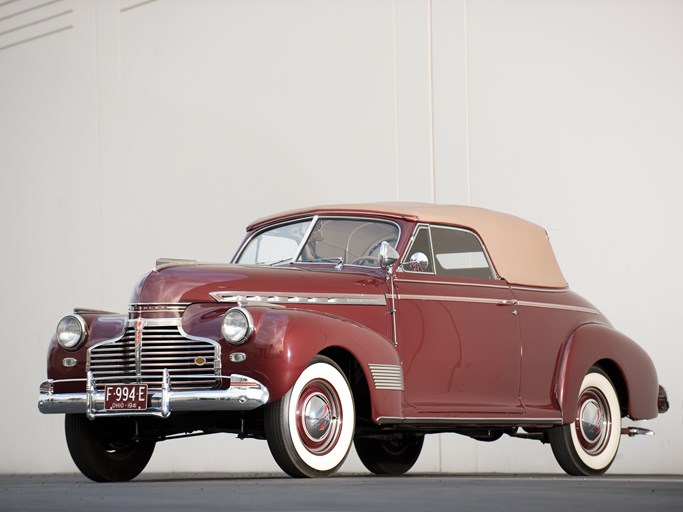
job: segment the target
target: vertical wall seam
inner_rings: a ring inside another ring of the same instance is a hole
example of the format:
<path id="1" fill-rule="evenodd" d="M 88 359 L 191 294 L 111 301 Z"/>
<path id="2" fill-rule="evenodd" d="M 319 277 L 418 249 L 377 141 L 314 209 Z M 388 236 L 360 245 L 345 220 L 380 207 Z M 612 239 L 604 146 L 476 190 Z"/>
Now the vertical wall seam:
<path id="1" fill-rule="evenodd" d="M 465 143 L 466 165 L 466 181 L 467 205 L 471 206 L 472 202 L 471 191 L 471 166 L 470 143 L 470 122 L 469 99 L 469 48 L 468 25 L 468 10 L 467 8 L 468 0 L 463 0 L 464 15 L 463 16 L 464 41 L 465 87 Z"/>
<path id="2" fill-rule="evenodd" d="M 435 163 L 434 121 L 434 106 L 433 63 L 433 50 L 432 19 L 432 0 L 427 0 L 428 34 L 428 99 L 429 103 L 428 107 L 429 115 L 429 146 L 430 163 L 431 185 L 431 202 L 436 203 L 436 186 Z"/>
<path id="3" fill-rule="evenodd" d="M 397 23 L 396 0 L 393 0 L 392 5 L 393 27 L 393 66 L 394 96 L 394 134 L 395 144 L 394 148 L 395 168 L 395 188 L 396 200 L 400 200 L 400 178 L 399 155 L 399 118 L 398 95 L 398 71 L 397 38 Z"/>
<path id="4" fill-rule="evenodd" d="M 98 201 L 98 225 L 100 233 L 104 233 L 103 192 L 103 166 L 102 143 L 102 96 L 101 85 L 102 79 L 100 65 L 101 38 L 100 29 L 99 18 L 101 14 L 99 2 L 95 0 L 94 7 L 94 19 L 93 17 L 95 44 L 94 52 L 95 80 L 95 94 L 96 104 L 95 108 L 96 122 L 96 173 Z M 99 264 L 99 304 L 104 304 L 104 242 L 101 235 L 98 241 L 99 247 L 99 252 L 98 256 Z"/>
<path id="5" fill-rule="evenodd" d="M 427 0 L 428 30 L 428 78 L 429 140 L 430 169 L 431 179 L 431 202 L 436 204 L 436 180 L 435 157 L 435 149 L 434 102 L 434 84 L 433 61 L 433 17 L 432 0 Z M 443 434 L 437 434 L 437 472 L 443 472 L 442 457 L 443 448 L 442 443 L 442 438 Z"/>

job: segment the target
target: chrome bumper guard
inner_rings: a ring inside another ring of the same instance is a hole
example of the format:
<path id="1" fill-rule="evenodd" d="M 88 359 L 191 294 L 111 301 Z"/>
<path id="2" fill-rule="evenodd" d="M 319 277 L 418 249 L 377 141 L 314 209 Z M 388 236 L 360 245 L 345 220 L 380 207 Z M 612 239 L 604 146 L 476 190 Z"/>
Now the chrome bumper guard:
<path id="1" fill-rule="evenodd" d="M 46 414 L 67 413 L 84 413 L 90 419 L 111 416 L 152 416 L 168 418 L 172 411 L 250 411 L 268 402 L 269 393 L 265 386 L 251 378 L 236 374 L 230 376 L 230 388 L 222 390 L 187 391 L 173 391 L 168 371 L 164 369 L 161 391 L 148 392 L 148 409 L 141 411 L 105 411 L 104 406 L 104 392 L 97 390 L 91 371 L 86 375 L 86 393 L 54 393 L 54 380 L 48 380 L 41 383 L 38 407 L 39 411 Z"/>

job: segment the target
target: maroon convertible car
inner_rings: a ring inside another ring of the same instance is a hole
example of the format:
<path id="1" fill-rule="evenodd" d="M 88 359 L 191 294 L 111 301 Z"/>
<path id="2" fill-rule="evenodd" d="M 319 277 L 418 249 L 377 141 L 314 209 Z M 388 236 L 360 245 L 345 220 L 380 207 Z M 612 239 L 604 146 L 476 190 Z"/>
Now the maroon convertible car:
<path id="1" fill-rule="evenodd" d="M 163 259 L 135 285 L 127 315 L 79 308 L 61 320 L 49 346 L 47 380 L 40 386 L 39 411 L 65 414 L 66 439 L 72 459 L 83 474 L 94 481 L 125 481 L 136 477 L 148 463 L 157 442 L 186 436 L 222 432 L 267 440 L 274 459 L 285 472 L 294 477 L 324 477 L 340 469 L 353 443 L 363 464 L 376 474 L 402 474 L 410 469 L 420 454 L 425 434 L 452 432 L 491 442 L 505 435 L 549 443 L 560 466 L 571 475 L 595 475 L 605 473 L 615 458 L 622 435 L 652 434 L 649 430 L 621 424 L 623 419 L 649 420 L 668 409 L 667 397 L 646 351 L 616 329 L 592 304 L 568 289 L 544 229 L 520 218 L 479 208 L 409 203 L 309 207 L 253 221 L 231 264 L 208 264 L 184 260 Z"/>

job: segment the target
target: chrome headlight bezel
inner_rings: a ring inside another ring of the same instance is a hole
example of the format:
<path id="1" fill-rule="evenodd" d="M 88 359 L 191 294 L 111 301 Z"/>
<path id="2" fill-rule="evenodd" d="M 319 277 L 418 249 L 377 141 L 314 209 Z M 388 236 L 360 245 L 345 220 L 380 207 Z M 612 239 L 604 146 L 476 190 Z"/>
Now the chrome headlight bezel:
<path id="1" fill-rule="evenodd" d="M 56 329 L 56 338 L 60 347 L 66 350 L 71 351 L 77 350 L 83 343 L 87 336 L 87 325 L 83 317 L 77 314 L 70 314 L 62 318 L 59 322 Z"/>
<path id="2" fill-rule="evenodd" d="M 237 346 L 244 344 L 251 336 L 255 329 L 252 315 L 245 309 L 238 306 L 228 310 L 224 316 L 221 325 L 221 333 L 224 339 L 232 345 Z"/>

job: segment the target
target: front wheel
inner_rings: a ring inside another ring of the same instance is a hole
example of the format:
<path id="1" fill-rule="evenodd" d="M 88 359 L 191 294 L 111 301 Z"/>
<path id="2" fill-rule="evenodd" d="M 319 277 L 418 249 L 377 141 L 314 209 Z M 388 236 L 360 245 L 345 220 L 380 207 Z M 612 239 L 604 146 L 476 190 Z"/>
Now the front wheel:
<path id="1" fill-rule="evenodd" d="M 128 481 L 139 475 L 146 466 L 152 456 L 155 446 L 155 441 L 144 441 L 137 439 L 135 421 L 129 418 L 120 418 L 89 420 L 82 414 L 66 414 L 65 419 L 65 430 L 67 445 L 73 461 L 85 477 L 97 482 L 117 482 Z"/>
<path id="2" fill-rule="evenodd" d="M 619 447 L 621 431 L 621 412 L 618 398 L 613 385 L 607 375 L 601 369 L 593 367 L 582 381 L 578 397 L 576 419 L 571 424 L 554 427 L 549 431 L 549 440 L 556 459 L 565 472 L 571 475 L 582 476 L 602 475 L 614 461 Z"/>
<path id="3" fill-rule="evenodd" d="M 380 475 L 401 475 L 407 472 L 416 462 L 421 452 L 424 440 L 424 435 L 409 433 L 393 433 L 380 437 L 356 438 L 355 443 L 356 450 L 360 459 L 366 468 L 373 473 Z"/>
<path id="4" fill-rule="evenodd" d="M 329 358 L 318 355 L 302 373 L 291 390 L 277 401 L 267 405 L 265 411 L 265 433 L 269 447 L 274 458 L 282 470 L 294 477 L 320 477 L 330 475 L 337 471 L 347 457 L 354 436 L 355 420 L 355 411 L 352 393 L 347 380 L 339 367 Z"/>

